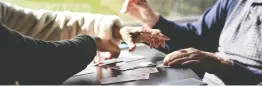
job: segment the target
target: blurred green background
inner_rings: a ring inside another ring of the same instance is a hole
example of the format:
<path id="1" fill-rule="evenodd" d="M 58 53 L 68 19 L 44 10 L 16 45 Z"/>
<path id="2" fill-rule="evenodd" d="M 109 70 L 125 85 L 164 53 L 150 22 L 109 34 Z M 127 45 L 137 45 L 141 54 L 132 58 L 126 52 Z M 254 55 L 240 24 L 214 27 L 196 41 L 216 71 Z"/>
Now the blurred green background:
<path id="1" fill-rule="evenodd" d="M 2 0 L 22 7 L 24 7 L 34 9 L 47 9 L 57 11 L 64 11 L 85 12 L 97 13 L 106 14 L 111 14 L 120 16 L 125 22 L 135 22 L 135 20 L 129 16 L 127 15 L 122 15 L 120 14 L 120 10 L 124 1 L 125 0 Z M 202 14 L 202 13 L 206 8 L 211 6 L 216 0 L 147 0 L 150 4 L 156 11 L 160 12 L 160 14 L 165 16 L 169 18 L 170 19 L 174 20 L 186 17 L 193 16 L 198 16 Z"/>

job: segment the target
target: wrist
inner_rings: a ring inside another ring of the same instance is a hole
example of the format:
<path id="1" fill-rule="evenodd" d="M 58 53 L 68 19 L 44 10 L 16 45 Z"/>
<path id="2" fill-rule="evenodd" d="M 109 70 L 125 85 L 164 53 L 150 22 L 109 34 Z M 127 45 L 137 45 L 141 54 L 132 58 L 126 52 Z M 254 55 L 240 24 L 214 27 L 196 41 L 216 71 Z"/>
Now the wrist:
<path id="1" fill-rule="evenodd" d="M 101 38 L 97 37 L 93 37 L 95 41 L 97 50 L 102 50 L 103 43 L 102 42 Z"/>
<path id="2" fill-rule="evenodd" d="M 152 13 L 154 14 L 152 17 L 152 19 L 150 19 L 148 24 L 150 28 L 154 28 L 152 27 L 155 26 L 158 21 L 160 17 L 160 14 L 157 12 Z"/>
<path id="3" fill-rule="evenodd" d="M 218 77 L 222 77 L 226 75 L 227 75 L 227 74 L 233 67 L 233 62 L 232 62 L 229 60 L 221 59 L 220 62 L 221 62 L 221 66 L 218 68 L 218 72 L 214 74 L 217 75 Z"/>

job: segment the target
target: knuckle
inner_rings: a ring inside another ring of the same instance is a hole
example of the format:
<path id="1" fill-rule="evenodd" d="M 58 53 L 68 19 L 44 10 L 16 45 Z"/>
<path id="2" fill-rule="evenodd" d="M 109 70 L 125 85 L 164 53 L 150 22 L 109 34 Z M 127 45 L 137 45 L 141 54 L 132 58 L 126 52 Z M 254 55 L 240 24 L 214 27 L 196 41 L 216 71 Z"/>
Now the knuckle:
<path id="1" fill-rule="evenodd" d="M 191 47 L 189 48 L 187 49 L 189 50 L 194 50 L 196 49 Z"/>
<path id="2" fill-rule="evenodd" d="M 201 51 L 199 50 L 191 47 L 187 49 L 188 51 L 198 53 Z"/>
<path id="3" fill-rule="evenodd" d="M 161 32 L 161 30 L 157 29 L 152 29 L 156 31 L 154 32 Z"/>

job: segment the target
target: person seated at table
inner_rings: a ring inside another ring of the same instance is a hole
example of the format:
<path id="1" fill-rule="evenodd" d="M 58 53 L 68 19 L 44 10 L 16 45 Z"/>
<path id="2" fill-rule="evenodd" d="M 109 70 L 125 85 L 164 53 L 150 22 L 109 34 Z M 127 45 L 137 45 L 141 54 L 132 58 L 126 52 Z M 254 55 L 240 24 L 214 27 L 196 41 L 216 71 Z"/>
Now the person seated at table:
<path id="1" fill-rule="evenodd" d="M 46 84 L 61 84 L 68 78 L 79 72 L 83 69 L 93 60 L 96 55 L 96 51 L 109 52 L 112 54 L 107 58 L 117 58 L 120 52 L 120 50 L 117 45 L 122 40 L 128 43 L 143 42 L 152 43 L 150 39 L 158 39 L 162 41 L 166 39 L 159 30 L 143 30 L 142 27 L 121 27 L 120 20 L 118 17 L 110 15 L 95 14 L 87 13 L 59 12 L 54 12 L 46 10 L 37 11 L 14 6 L 8 3 L 0 1 L 0 18 L 0 62 L 1 60 L 0 84 L 9 84 L 17 81 L 21 84 L 37 84 L 41 85 Z M 134 45 L 129 49 L 134 49 Z M 159 45 L 161 43 L 154 43 Z M 78 35 L 80 34 L 86 34 L 84 35 Z"/>
<path id="2" fill-rule="evenodd" d="M 166 56 L 164 60 L 164 65 L 167 65 L 175 67 L 187 67 L 191 68 L 195 71 L 201 71 L 206 72 L 217 75 L 225 84 L 238 85 L 236 84 L 247 85 L 254 85 L 260 83 L 262 80 L 262 36 L 261 38 L 262 31 L 261 26 L 262 16 L 262 8 L 260 0 L 218 0 L 211 8 L 206 10 L 202 16 L 198 21 L 190 23 L 179 24 L 175 22 L 170 21 L 166 19 L 158 13 L 153 10 L 148 4 L 146 0 L 130 0 L 126 6 L 126 13 L 127 13 L 141 21 L 144 26 L 148 28 L 157 28 L 161 30 L 164 34 L 170 37 L 170 41 L 166 41 L 169 47 L 171 53 Z"/>

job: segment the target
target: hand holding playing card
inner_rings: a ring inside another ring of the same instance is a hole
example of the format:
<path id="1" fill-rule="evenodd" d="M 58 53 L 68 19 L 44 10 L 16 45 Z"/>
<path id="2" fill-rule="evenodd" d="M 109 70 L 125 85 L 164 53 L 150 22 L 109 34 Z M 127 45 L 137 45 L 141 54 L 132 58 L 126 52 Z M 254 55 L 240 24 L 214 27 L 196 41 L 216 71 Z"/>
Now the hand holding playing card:
<path id="1" fill-rule="evenodd" d="M 143 26 L 148 27 L 146 28 L 151 28 L 155 25 L 159 18 L 159 14 L 152 9 L 149 5 L 146 0 L 125 0 L 125 4 L 124 2 L 121 12 L 122 13 L 124 13 L 122 14 L 126 13 L 134 17 L 140 21 L 142 22 Z"/>
<path id="2" fill-rule="evenodd" d="M 172 67 L 190 67 L 188 68 L 196 67 L 201 69 L 207 72 L 215 74 L 219 74 L 224 73 L 226 69 L 228 69 L 232 67 L 232 63 L 229 61 L 225 60 L 218 56 L 213 53 L 209 53 L 209 52 L 202 51 L 192 48 L 186 48 L 188 49 L 184 49 L 176 51 L 175 51 L 167 55 L 164 60 L 164 65 L 168 65 Z"/>
<path id="3" fill-rule="evenodd" d="M 169 38 L 161 33 L 161 31 L 157 29 L 142 29 L 142 27 L 123 27 L 120 31 L 120 33 L 122 37 L 123 40 L 127 43 L 129 47 L 129 51 L 134 51 L 135 47 L 135 43 L 140 42 L 145 42 L 149 43 L 151 47 L 153 47 L 158 48 L 161 44 L 161 47 L 165 47 L 165 41 L 168 40 L 169 40 Z"/>
<path id="4" fill-rule="evenodd" d="M 117 58 L 120 54 L 120 48 L 113 42 L 111 41 L 113 40 L 108 40 L 99 38 L 95 38 L 97 49 L 99 51 L 97 55 L 101 53 L 99 52 L 109 52 L 109 55 L 105 58 L 108 59 Z"/>

